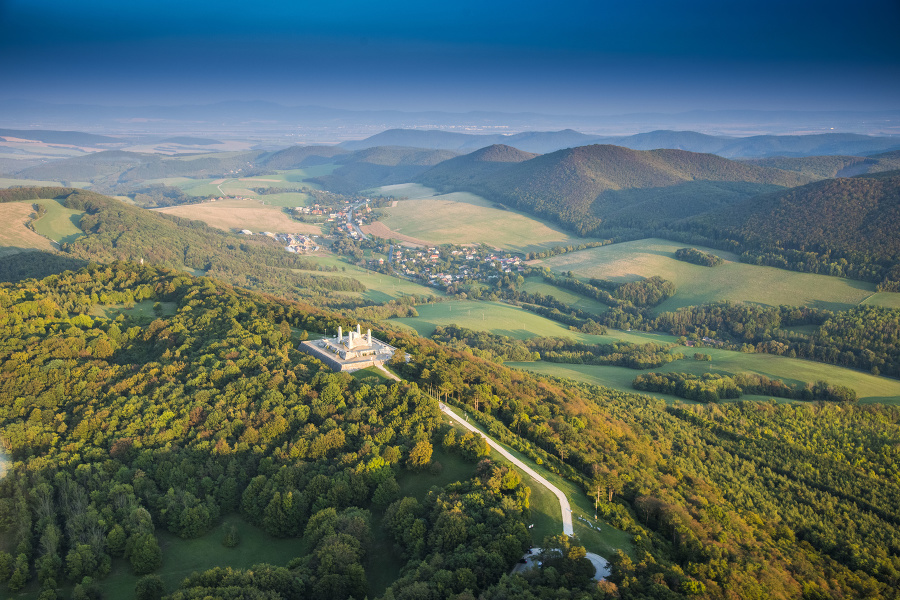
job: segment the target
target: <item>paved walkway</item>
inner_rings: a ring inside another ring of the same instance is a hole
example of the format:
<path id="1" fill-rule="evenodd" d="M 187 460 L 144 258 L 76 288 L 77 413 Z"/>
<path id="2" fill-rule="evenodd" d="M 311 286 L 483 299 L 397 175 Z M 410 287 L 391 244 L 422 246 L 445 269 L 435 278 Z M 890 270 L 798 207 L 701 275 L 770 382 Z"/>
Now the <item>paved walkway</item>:
<path id="1" fill-rule="evenodd" d="M 440 403 L 440 408 L 444 413 L 460 422 L 462 426 L 479 435 L 483 436 L 490 446 L 496 450 L 516 466 L 550 490 L 559 500 L 561 509 L 563 525 L 563 533 L 570 536 L 574 534 L 572 519 L 572 512 L 567 498 L 561 490 L 552 484 L 546 479 L 520 460 L 515 457 L 499 444 L 479 430 L 467 421 L 461 418 L 443 403 Z"/>
<path id="2" fill-rule="evenodd" d="M 560 503 L 563 525 L 563 533 L 570 536 L 574 534 L 572 519 L 572 512 L 567 498 L 561 490 L 520 460 L 515 457 L 499 444 L 476 428 L 466 420 L 462 419 L 442 402 L 438 404 L 442 412 L 455 419 L 464 427 L 475 433 L 484 437 L 488 444 L 515 465 L 547 488 L 556 495 Z M 605 558 L 597 554 L 589 552 L 585 556 L 594 566 L 595 570 L 594 579 L 599 581 L 605 579 L 610 573 L 609 563 Z M 526 564 L 518 563 L 512 572 L 520 572 L 534 566 L 535 558 L 540 549 L 531 551 L 523 557 L 526 561 Z"/>

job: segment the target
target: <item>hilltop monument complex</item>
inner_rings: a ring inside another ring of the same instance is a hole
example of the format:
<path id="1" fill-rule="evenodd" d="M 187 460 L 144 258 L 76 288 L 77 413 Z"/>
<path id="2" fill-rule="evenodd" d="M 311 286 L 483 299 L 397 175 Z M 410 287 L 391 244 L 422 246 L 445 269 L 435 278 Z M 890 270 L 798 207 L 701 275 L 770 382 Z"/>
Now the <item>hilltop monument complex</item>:
<path id="1" fill-rule="evenodd" d="M 370 328 L 364 336 L 358 323 L 355 331 L 350 330 L 345 337 L 341 326 L 338 329 L 336 337 L 305 341 L 301 343 L 300 350 L 317 358 L 328 365 L 336 371 L 344 371 L 348 372 L 379 365 L 391 358 L 396 350 L 396 348 L 382 341 L 372 337 Z"/>

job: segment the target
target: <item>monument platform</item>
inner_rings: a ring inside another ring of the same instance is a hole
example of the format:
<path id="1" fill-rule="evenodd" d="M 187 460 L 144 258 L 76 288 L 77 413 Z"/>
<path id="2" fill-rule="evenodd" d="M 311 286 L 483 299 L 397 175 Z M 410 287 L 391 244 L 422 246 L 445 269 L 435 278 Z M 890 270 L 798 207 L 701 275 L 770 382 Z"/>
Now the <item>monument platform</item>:
<path id="1" fill-rule="evenodd" d="M 396 348 L 382 341 L 372 337 L 370 328 L 366 335 L 362 335 L 359 324 L 355 331 L 351 331 L 345 336 L 340 326 L 336 337 L 317 340 L 311 340 L 302 342 L 298 349 L 317 358 L 336 371 L 344 371 L 349 372 L 381 364 L 393 357 Z"/>

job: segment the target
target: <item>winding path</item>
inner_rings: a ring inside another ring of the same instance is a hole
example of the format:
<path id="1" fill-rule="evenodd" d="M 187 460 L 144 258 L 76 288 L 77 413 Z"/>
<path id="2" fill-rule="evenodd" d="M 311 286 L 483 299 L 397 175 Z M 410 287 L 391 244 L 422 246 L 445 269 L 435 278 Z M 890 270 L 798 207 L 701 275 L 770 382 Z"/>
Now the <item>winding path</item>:
<path id="1" fill-rule="evenodd" d="M 484 437 L 488 444 L 516 466 L 550 490 L 559 500 L 561 509 L 563 526 L 563 533 L 570 536 L 574 535 L 572 519 L 572 512 L 567 498 L 561 490 L 520 460 L 515 457 L 498 443 L 483 433 L 467 421 L 461 418 L 443 403 L 438 404 L 442 412 L 455 419 L 464 427 L 476 434 Z"/>

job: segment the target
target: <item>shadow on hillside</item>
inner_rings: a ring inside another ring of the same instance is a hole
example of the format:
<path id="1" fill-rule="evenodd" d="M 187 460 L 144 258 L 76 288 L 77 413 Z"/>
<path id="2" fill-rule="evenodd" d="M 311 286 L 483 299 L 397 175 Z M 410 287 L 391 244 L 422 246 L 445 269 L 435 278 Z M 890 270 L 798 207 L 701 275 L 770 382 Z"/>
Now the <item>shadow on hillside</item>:
<path id="1" fill-rule="evenodd" d="M 10 250 L 16 250 L 20 252 L 0 257 L 0 282 L 13 282 L 29 278 L 35 278 L 39 279 L 68 270 L 78 270 L 87 265 L 87 261 L 77 259 L 55 252 L 37 250 L 29 248 L 18 248 L 12 249 L 6 248 Z"/>

